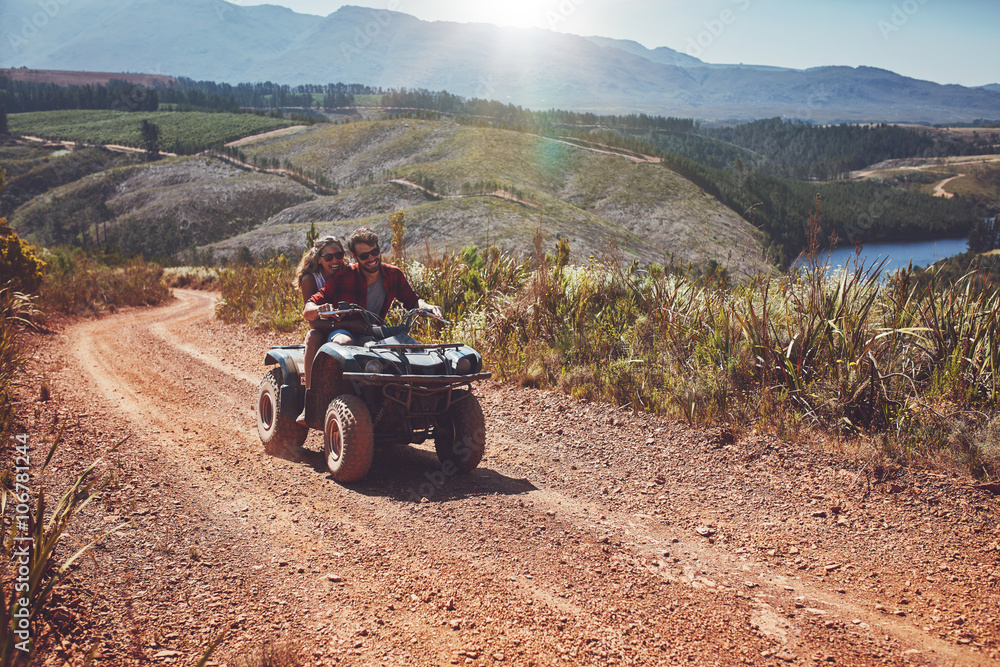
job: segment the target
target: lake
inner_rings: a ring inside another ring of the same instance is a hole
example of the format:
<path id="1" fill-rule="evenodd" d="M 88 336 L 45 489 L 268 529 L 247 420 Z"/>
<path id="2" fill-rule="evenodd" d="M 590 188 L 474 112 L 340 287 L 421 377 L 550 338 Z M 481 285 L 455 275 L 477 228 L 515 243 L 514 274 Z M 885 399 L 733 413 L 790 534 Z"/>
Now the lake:
<path id="1" fill-rule="evenodd" d="M 886 258 L 885 271 L 893 271 L 906 267 L 911 260 L 914 266 L 926 267 L 941 259 L 968 251 L 967 238 L 956 238 L 925 241 L 865 244 L 862 248 L 860 258 L 866 267 Z M 841 268 L 850 256 L 852 267 L 856 265 L 854 258 L 855 248 L 846 246 L 821 254 L 821 259 L 828 257 L 828 265 Z"/>

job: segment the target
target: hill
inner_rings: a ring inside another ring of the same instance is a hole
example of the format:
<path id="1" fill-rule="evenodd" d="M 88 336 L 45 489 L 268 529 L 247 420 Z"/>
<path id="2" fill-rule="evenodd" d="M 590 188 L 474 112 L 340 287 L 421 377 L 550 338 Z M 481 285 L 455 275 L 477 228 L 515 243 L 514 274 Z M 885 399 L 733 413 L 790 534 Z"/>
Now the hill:
<path id="1" fill-rule="evenodd" d="M 246 162 L 321 175 L 338 185 L 337 195 L 322 196 L 275 173 L 249 172 L 214 157 L 170 158 L 154 163 L 114 168 L 62 185 L 21 205 L 11 216 L 11 225 L 37 242 L 118 242 L 126 251 L 161 256 L 204 246 L 227 253 L 245 244 L 257 255 L 277 250 L 298 254 L 310 225 L 342 235 L 362 224 L 372 226 L 388 239 L 387 215 L 396 210 L 406 211 L 407 246 L 436 253 L 475 243 L 481 246 L 493 243 L 521 253 L 531 253 L 533 236 L 541 229 L 547 250 L 561 237 L 570 240 L 574 262 L 584 263 L 592 256 L 675 264 L 718 262 L 738 273 L 751 273 L 766 267 L 759 233 L 739 216 L 687 180 L 661 165 L 519 132 L 463 125 L 450 120 L 399 119 L 304 127 L 290 134 L 274 133 L 240 141 L 239 156 Z"/>
<path id="2" fill-rule="evenodd" d="M 117 245 L 127 254 L 143 253 L 146 257 L 164 257 L 194 246 L 226 238 L 262 223 L 271 215 L 315 196 L 310 190 L 287 179 L 267 174 L 250 173 L 207 157 L 181 157 L 145 164 L 109 169 L 52 189 L 19 207 L 9 221 L 19 233 L 35 242 L 45 244 Z"/>
<path id="3" fill-rule="evenodd" d="M 322 169 L 343 188 L 354 188 L 335 197 L 319 198 L 295 209 L 282 212 L 263 227 L 221 244 L 225 249 L 241 243 L 253 247 L 299 247 L 310 218 L 342 235 L 362 223 L 387 236 L 386 214 L 399 207 L 406 211 L 407 246 L 435 251 L 455 250 L 470 242 L 482 245 L 493 243 L 528 253 L 536 230 L 544 231 L 546 249 L 558 238 L 568 238 L 577 263 L 591 256 L 606 256 L 612 246 L 644 262 L 704 263 L 712 259 L 741 272 L 752 272 L 764 265 L 759 236 L 748 223 L 675 172 L 653 163 L 637 162 L 623 156 L 588 150 L 543 137 L 499 129 L 464 126 L 447 120 L 391 120 L 362 122 L 333 126 L 318 125 L 291 135 L 268 137 L 241 147 L 248 158 L 263 161 L 278 158 L 307 172 Z M 366 198 L 364 206 L 357 206 L 357 198 Z"/>
<path id="4" fill-rule="evenodd" d="M 0 69 L 0 77 L 7 77 L 16 81 L 24 81 L 38 83 L 48 83 L 60 86 L 99 85 L 105 85 L 112 81 L 123 81 L 151 88 L 166 88 L 175 87 L 180 84 L 175 78 L 166 75 L 116 72 L 94 72 L 63 70 L 53 70 L 18 68 Z"/>
<path id="5" fill-rule="evenodd" d="M 443 89 L 462 96 L 497 99 L 536 109 L 557 107 L 598 112 L 640 112 L 704 118 L 757 118 L 779 116 L 822 122 L 841 120 L 903 121 L 948 123 L 1000 117 L 1000 93 L 987 87 L 944 86 L 869 67 L 820 67 L 803 70 L 749 65 L 711 65 L 664 47 L 652 51 L 630 41 L 583 37 L 537 29 L 502 28 L 490 25 L 424 21 L 400 12 L 345 6 L 326 17 L 301 15 L 275 6 L 242 7 L 219 0 L 176 0 L 170 3 L 99 0 L 77 0 L 64 6 L 32 40 L 0 40 L 0 62 L 37 68 L 112 71 L 125 68 L 234 83 L 268 80 L 290 84 L 353 81 L 381 87 Z M 9 16 L 29 16 L 38 9 L 33 0 L 7 0 Z"/>

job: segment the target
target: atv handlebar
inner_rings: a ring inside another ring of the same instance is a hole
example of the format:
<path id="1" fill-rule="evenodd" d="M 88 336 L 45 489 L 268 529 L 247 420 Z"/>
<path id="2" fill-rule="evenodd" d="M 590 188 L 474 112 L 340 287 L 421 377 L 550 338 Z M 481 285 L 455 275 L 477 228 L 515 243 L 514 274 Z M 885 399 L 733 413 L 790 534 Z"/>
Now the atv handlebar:
<path id="1" fill-rule="evenodd" d="M 348 314 L 359 314 L 369 326 L 386 326 L 385 322 L 376 314 L 356 304 L 351 304 L 341 301 L 334 310 L 320 311 L 319 315 L 320 319 L 335 321 Z M 436 315 L 428 308 L 415 308 L 408 311 L 403 320 L 401 327 L 405 327 L 405 332 L 408 332 L 416 320 L 421 317 L 427 317 L 441 322 L 449 326 L 452 322 L 442 317 Z"/>

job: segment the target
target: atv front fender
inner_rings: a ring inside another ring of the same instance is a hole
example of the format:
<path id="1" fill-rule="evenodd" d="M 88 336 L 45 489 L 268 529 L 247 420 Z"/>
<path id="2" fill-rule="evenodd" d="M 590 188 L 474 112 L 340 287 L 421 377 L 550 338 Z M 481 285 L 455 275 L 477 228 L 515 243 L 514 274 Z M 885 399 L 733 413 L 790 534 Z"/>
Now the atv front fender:
<path id="1" fill-rule="evenodd" d="M 304 346 L 300 345 L 273 347 L 266 354 L 264 362 L 267 366 L 277 364 L 281 370 L 283 383 L 280 389 L 281 394 L 280 398 L 281 414 L 295 418 L 298 414 L 302 407 L 303 398 L 302 373 L 304 369 Z"/>

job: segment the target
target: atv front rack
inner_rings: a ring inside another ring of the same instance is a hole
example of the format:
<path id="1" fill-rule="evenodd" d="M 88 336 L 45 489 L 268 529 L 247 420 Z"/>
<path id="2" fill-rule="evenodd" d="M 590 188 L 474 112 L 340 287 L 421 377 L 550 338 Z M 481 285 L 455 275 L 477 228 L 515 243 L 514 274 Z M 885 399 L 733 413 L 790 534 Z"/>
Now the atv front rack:
<path id="1" fill-rule="evenodd" d="M 446 344 L 386 344 L 372 345 L 366 349 L 377 350 L 394 350 L 415 351 L 457 348 L 464 347 L 464 343 L 450 343 Z"/>
<path id="2" fill-rule="evenodd" d="M 362 380 L 365 384 L 378 385 L 409 383 L 416 385 L 431 385 L 442 386 L 456 384 L 466 384 L 474 381 L 488 379 L 492 376 L 491 372 L 483 372 L 466 375 L 398 375 L 367 373 L 345 372 L 342 377 L 349 380 Z"/>

